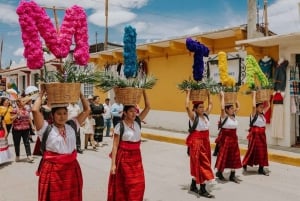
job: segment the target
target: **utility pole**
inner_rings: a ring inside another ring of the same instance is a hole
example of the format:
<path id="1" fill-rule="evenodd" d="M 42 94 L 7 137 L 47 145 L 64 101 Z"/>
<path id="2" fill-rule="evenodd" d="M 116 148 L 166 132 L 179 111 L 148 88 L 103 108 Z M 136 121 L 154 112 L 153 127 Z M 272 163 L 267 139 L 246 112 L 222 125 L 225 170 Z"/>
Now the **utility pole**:
<path id="1" fill-rule="evenodd" d="M 59 35 L 60 32 L 58 20 L 57 13 L 56 11 L 59 10 L 61 10 L 65 11 L 67 9 L 63 8 L 58 8 L 54 6 L 53 7 L 49 7 L 43 6 L 43 8 L 48 9 L 52 9 L 53 11 L 55 22 L 56 30 Z M 62 58 L 60 58 L 60 64 L 54 64 L 56 65 L 52 64 L 57 68 L 57 70 L 63 74 L 64 73 L 63 70 L 63 66 L 62 62 L 63 64 Z M 42 69 L 41 71 L 41 75 L 43 75 Z"/>
<path id="2" fill-rule="evenodd" d="M 96 42 L 95 40 L 96 43 L 95 48 L 95 52 L 98 52 L 97 47 L 97 33 L 96 31 L 95 36 Z"/>
<path id="3" fill-rule="evenodd" d="M 265 28 L 265 36 L 268 36 L 269 34 L 268 26 L 268 22 L 267 7 L 267 0 L 264 0 L 264 14 Z"/>
<path id="4" fill-rule="evenodd" d="M 105 0 L 105 39 L 104 46 L 104 50 L 107 50 L 108 48 L 108 0 Z"/>

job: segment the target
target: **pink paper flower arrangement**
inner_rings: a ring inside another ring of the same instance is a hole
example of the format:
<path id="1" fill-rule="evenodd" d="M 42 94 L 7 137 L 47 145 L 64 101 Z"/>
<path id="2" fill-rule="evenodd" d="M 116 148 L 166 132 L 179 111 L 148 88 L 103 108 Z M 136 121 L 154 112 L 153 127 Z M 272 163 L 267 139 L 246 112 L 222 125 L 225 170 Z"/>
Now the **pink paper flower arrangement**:
<path id="1" fill-rule="evenodd" d="M 58 58 L 64 58 L 68 55 L 74 34 L 74 38 L 76 46 L 74 50 L 74 59 L 77 64 L 81 65 L 85 65 L 88 63 L 89 57 L 88 32 L 86 15 L 84 9 L 76 5 L 67 9 L 59 32 L 58 34 L 45 10 L 32 1 L 21 1 L 16 11 L 19 16 L 19 21 L 22 33 L 22 38 L 25 49 L 24 52 L 24 56 L 27 60 L 27 66 L 31 69 L 41 69 L 44 63 L 42 44 L 39 35 L 44 39 L 47 46 L 52 53 Z"/>

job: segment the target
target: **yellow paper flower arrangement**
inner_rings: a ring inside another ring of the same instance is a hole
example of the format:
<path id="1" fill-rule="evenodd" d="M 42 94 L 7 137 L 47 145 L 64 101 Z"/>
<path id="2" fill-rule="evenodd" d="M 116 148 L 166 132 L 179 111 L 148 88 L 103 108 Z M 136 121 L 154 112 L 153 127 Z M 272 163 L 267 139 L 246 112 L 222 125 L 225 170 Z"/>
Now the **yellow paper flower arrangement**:
<path id="1" fill-rule="evenodd" d="M 218 53 L 218 60 L 219 72 L 221 84 L 226 87 L 234 87 L 236 83 L 234 77 L 228 75 L 228 68 L 227 57 L 226 53 L 221 51 L 221 52 Z"/>

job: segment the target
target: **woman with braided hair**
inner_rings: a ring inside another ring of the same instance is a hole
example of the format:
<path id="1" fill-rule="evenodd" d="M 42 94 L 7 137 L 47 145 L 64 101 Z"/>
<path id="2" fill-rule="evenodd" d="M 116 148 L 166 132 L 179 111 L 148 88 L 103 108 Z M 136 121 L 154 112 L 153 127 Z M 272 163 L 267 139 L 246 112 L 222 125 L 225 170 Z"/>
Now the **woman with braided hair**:
<path id="1" fill-rule="evenodd" d="M 224 168 L 230 168 L 231 170 L 229 180 L 239 184 L 239 180 L 235 177 L 235 170 L 242 167 L 240 156 L 240 152 L 238 142 L 237 131 L 238 122 L 235 117 L 235 113 L 239 110 L 239 104 L 240 103 L 236 102 L 236 109 L 232 103 L 225 105 L 224 96 L 224 92 L 220 91 L 221 107 L 221 121 L 223 121 L 227 116 L 228 118 L 224 124 L 218 137 L 220 139 L 219 141 L 220 149 L 217 158 L 215 166 L 217 170 L 216 176 L 222 181 L 226 181 L 223 175 Z"/>
<path id="2" fill-rule="evenodd" d="M 190 125 L 193 124 L 193 125 L 189 131 L 189 135 L 187 138 L 186 143 L 188 147 L 190 159 L 190 172 L 192 177 L 192 182 L 190 186 L 190 191 L 197 193 L 201 196 L 209 198 L 215 197 L 206 191 L 206 182 L 214 179 L 213 172 L 211 166 L 211 152 L 209 136 L 209 120 L 207 115 L 209 114 L 212 108 L 212 103 L 208 95 L 208 108 L 204 109 L 204 101 L 193 101 L 193 109 L 191 110 L 189 106 L 190 98 L 190 90 L 188 90 L 186 96 L 186 101 L 185 105 L 187 113 L 189 117 Z M 200 189 L 197 188 L 197 184 L 200 184 Z"/>
<path id="3" fill-rule="evenodd" d="M 267 107 L 264 107 L 264 102 L 256 102 L 256 91 L 253 91 L 252 94 L 252 109 L 250 125 L 249 134 L 247 138 L 249 139 L 248 149 L 244 157 L 243 162 L 242 161 L 244 171 L 248 170 L 247 169 L 247 166 L 259 165 L 258 174 L 260 174 L 268 176 L 270 174 L 264 170 L 264 166 L 268 166 L 268 156 L 266 139 L 265 128 L 266 124 L 266 120 L 264 116 L 264 112 L 267 111 L 270 105 L 268 103 Z"/>

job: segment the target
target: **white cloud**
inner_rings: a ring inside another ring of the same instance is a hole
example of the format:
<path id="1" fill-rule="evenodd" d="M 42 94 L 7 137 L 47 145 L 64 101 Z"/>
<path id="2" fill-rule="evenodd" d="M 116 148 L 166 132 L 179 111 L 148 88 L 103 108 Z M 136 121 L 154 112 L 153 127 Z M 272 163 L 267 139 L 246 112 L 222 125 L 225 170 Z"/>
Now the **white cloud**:
<path id="1" fill-rule="evenodd" d="M 17 48 L 13 53 L 14 56 L 23 56 L 24 48 L 25 47 L 19 47 L 21 48 Z"/>
<path id="2" fill-rule="evenodd" d="M 111 9 L 108 13 L 108 26 L 111 27 L 124 23 L 128 22 L 136 18 L 136 14 L 124 9 Z M 89 22 L 90 22 L 96 25 L 104 27 L 105 25 L 105 16 L 104 12 L 98 11 L 89 16 L 88 18 Z"/>
<path id="3" fill-rule="evenodd" d="M 0 3 L 0 21 L 1 23 L 10 24 L 14 24 L 18 23 L 18 17 L 15 11 L 15 7 L 14 7 L 10 5 Z"/>
<path id="4" fill-rule="evenodd" d="M 279 0 L 274 4 L 269 6 L 267 11 L 268 15 L 268 17 L 269 29 L 274 32 L 277 33 L 284 34 L 282 33 L 300 32 L 299 6 L 300 0 Z"/>

